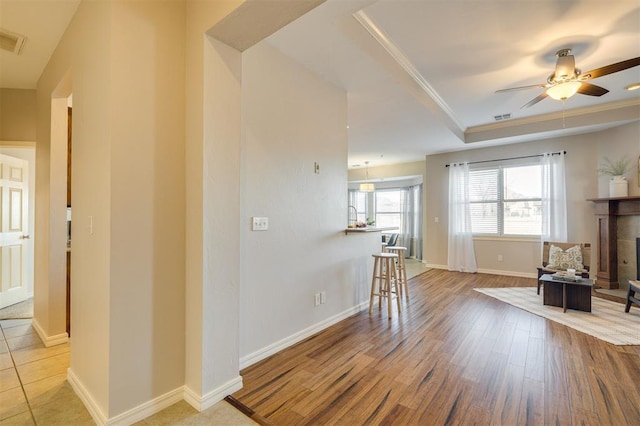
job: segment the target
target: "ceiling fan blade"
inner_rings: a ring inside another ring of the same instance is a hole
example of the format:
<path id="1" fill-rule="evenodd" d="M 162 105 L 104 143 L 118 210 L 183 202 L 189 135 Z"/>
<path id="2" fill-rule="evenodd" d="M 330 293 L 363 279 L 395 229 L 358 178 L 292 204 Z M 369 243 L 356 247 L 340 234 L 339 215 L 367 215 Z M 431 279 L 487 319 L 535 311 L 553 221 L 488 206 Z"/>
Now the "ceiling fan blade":
<path id="1" fill-rule="evenodd" d="M 602 87 L 584 82 L 583 81 L 581 85 L 577 92 L 578 93 L 591 96 L 601 96 L 609 92 L 608 90 Z"/>
<path id="2" fill-rule="evenodd" d="M 521 109 L 527 108 L 530 107 L 539 102 L 547 97 L 549 97 L 548 96 L 546 92 L 547 91 L 543 92 L 535 98 L 533 99 L 529 102 L 521 107 Z"/>
<path id="3" fill-rule="evenodd" d="M 583 73 L 580 77 L 582 79 L 597 78 L 606 75 L 621 71 L 640 65 L 640 57 L 630 59 L 612 64 Z"/>
<path id="4" fill-rule="evenodd" d="M 513 91 L 524 90 L 534 88 L 544 88 L 548 86 L 545 84 L 534 84 L 536 85 L 531 85 L 525 86 L 502 89 L 495 91 L 495 93 L 500 93 Z"/>

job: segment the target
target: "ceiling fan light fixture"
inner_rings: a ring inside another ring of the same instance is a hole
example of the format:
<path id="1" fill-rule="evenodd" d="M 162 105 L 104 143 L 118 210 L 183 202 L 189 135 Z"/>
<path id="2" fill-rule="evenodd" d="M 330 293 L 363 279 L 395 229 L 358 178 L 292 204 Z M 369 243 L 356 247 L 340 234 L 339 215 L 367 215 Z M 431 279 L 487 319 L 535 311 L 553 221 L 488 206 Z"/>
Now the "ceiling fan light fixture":
<path id="1" fill-rule="evenodd" d="M 583 83 L 576 81 L 570 81 L 557 84 L 547 89 L 546 94 L 554 99 L 559 100 L 565 100 L 575 95 L 580 88 Z"/>

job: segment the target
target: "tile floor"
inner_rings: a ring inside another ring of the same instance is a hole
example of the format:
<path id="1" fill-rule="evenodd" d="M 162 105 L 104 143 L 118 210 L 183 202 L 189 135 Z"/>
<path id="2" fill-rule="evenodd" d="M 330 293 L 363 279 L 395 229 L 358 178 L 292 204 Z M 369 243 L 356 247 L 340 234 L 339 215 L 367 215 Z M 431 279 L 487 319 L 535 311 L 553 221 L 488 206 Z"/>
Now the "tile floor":
<path id="1" fill-rule="evenodd" d="M 410 279 L 425 272 L 431 269 L 427 268 L 425 264 L 418 260 L 414 259 L 405 259 L 405 265 L 407 272 L 407 279 Z"/>
<path id="2" fill-rule="evenodd" d="M 47 348 L 42 344 L 32 327 L 30 319 L 0 320 L 1 337 L 0 342 L 0 424 L 22 425 L 49 424 L 94 424 L 93 420 L 66 380 L 66 372 L 69 365 L 70 347 L 68 343 Z"/>
<path id="3" fill-rule="evenodd" d="M 0 425 L 71 425 L 78 426 L 95 424 L 89 413 L 66 380 L 67 371 L 70 361 L 70 347 L 69 343 L 45 348 L 31 326 L 31 319 L 16 319 L 14 320 L 0 320 Z M 138 424 L 147 425 L 255 425 L 256 423 L 223 400 L 206 411 L 199 412 L 182 400 Z"/>

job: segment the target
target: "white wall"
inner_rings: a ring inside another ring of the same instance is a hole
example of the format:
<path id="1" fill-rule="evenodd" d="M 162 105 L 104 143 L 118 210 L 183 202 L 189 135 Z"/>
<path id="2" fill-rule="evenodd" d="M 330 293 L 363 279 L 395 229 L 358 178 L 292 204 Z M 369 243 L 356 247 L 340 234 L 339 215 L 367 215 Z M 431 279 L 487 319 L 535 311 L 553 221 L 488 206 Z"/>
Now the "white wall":
<path id="1" fill-rule="evenodd" d="M 595 133 L 511 145 L 426 156 L 427 173 L 426 196 L 425 256 L 428 266 L 447 268 L 447 239 L 448 217 L 447 197 L 448 185 L 448 170 L 444 165 L 452 162 L 473 161 L 506 158 L 514 156 L 539 154 L 543 152 L 566 150 L 566 172 L 568 220 L 568 240 L 574 242 L 590 242 L 596 247 L 596 220 L 594 214 L 594 205 L 586 199 L 609 196 L 604 188 L 607 179 L 598 176 L 596 170 L 604 152 L 613 160 L 624 154 L 636 163 L 640 152 L 639 124 L 634 123 Z M 539 242 L 530 240 L 475 238 L 476 255 L 479 271 L 511 275 L 534 276 L 536 266 L 541 262 L 541 250 Z M 640 194 L 637 182 L 637 170 L 633 169 L 636 176 L 630 179 L 630 195 Z M 592 253 L 592 271 L 595 276 L 596 249 Z M 497 260 L 498 254 L 503 256 L 502 263 Z M 440 223 L 434 223 L 437 216 Z"/>
<path id="2" fill-rule="evenodd" d="M 185 147 L 186 210 L 185 273 L 185 382 L 187 401 L 196 408 L 206 408 L 241 386 L 238 363 L 239 224 L 240 82 L 239 73 L 240 53 L 210 39 L 206 34 L 209 29 L 245 1 L 238 0 L 222 2 L 187 1 L 186 6 L 186 24 Z"/>
<path id="3" fill-rule="evenodd" d="M 241 242 L 240 353 L 245 366 L 272 353 L 273 346 L 286 345 L 320 324 L 353 309 L 368 297 L 372 252 L 379 250 L 380 234 L 345 235 L 347 204 L 347 95 L 262 42 L 244 52 L 242 81 L 243 105 Z M 250 231 L 251 216 L 265 216 L 269 218 L 269 231 Z M 313 294 L 326 290 L 327 303 L 314 308 Z M 320 165 L 320 174 L 314 174 L 314 161 Z"/>

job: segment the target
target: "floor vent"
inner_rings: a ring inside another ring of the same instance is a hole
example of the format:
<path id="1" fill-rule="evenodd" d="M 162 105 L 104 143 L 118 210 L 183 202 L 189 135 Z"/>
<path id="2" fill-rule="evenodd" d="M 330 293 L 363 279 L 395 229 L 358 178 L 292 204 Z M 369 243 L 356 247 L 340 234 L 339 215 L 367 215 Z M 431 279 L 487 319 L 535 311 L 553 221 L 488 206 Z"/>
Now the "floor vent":
<path id="1" fill-rule="evenodd" d="M 504 120 L 509 119 L 511 118 L 511 114 L 509 113 L 505 114 L 499 115 L 494 116 L 495 121 L 500 121 Z"/>
<path id="2" fill-rule="evenodd" d="M 19 55 L 26 41 L 26 36 L 11 32 L 0 28 L 0 49 L 8 51 Z"/>

